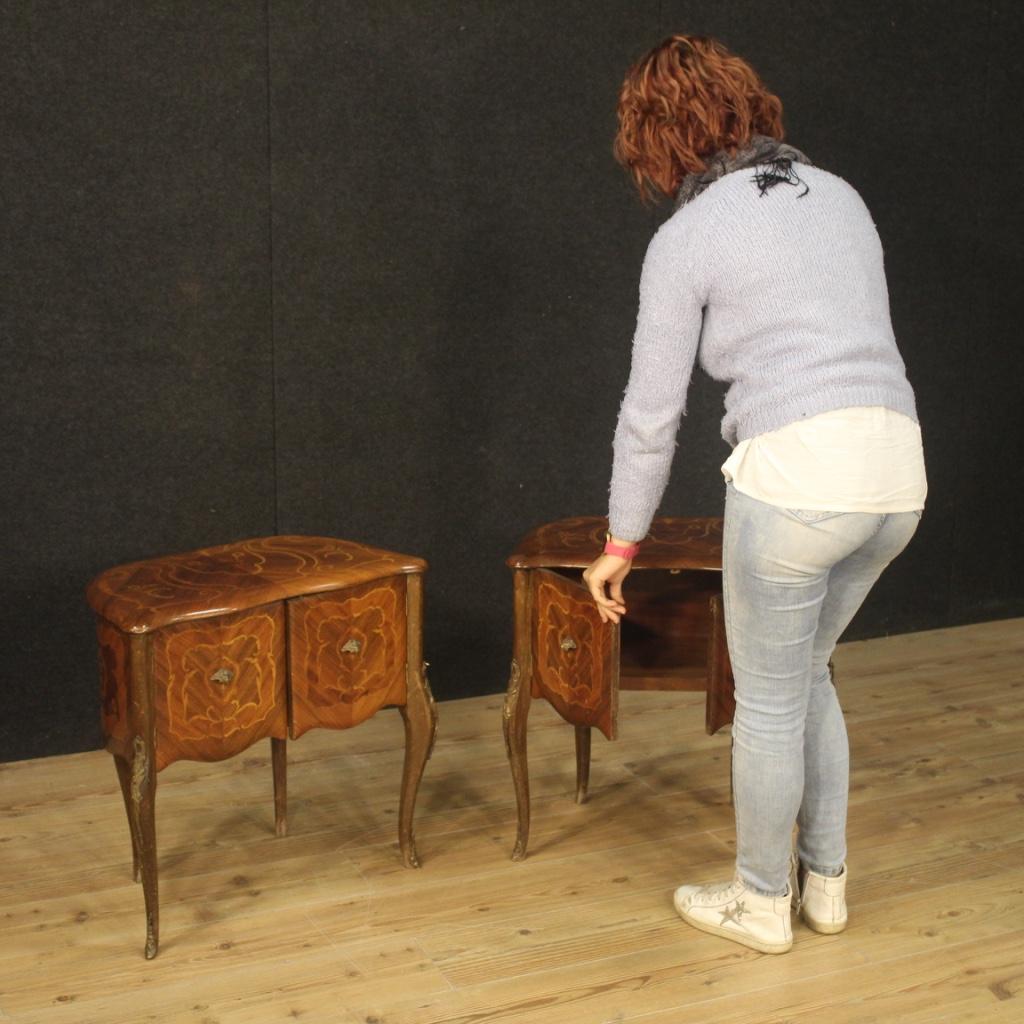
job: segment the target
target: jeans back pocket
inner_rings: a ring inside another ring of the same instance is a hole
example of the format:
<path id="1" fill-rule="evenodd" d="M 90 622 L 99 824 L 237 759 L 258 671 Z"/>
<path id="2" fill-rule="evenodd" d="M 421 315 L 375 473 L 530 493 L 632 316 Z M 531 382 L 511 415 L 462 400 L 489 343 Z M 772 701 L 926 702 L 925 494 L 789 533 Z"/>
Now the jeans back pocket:
<path id="1" fill-rule="evenodd" d="M 840 515 L 845 514 L 840 511 L 803 509 L 795 508 L 785 508 L 784 511 L 793 517 L 804 523 L 814 523 Z"/>

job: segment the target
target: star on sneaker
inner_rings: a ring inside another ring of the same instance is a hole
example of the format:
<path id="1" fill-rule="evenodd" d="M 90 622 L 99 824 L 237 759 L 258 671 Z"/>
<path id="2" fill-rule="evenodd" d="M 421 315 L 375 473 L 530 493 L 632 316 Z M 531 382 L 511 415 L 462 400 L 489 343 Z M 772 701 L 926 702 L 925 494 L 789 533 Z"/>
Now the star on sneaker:
<path id="1" fill-rule="evenodd" d="M 743 901 L 738 901 L 735 907 L 726 908 L 726 910 L 720 911 L 722 919 L 722 924 L 734 921 L 742 927 L 741 917 L 747 912 Z"/>

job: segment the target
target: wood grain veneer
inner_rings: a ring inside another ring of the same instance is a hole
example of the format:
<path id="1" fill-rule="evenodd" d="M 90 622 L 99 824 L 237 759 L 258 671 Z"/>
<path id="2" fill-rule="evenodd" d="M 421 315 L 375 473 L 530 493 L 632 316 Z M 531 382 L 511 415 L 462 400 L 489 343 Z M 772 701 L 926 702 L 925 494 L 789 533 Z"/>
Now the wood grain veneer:
<path id="1" fill-rule="evenodd" d="M 513 859 L 524 858 L 531 824 L 526 725 L 531 698 L 543 697 L 575 730 L 578 803 L 586 799 L 590 773 L 591 729 L 596 727 L 608 740 L 618 737 L 617 717 L 619 690 L 706 690 L 705 723 L 709 735 L 732 721 L 735 705 L 723 614 L 721 568 L 722 518 L 659 517 L 655 519 L 625 584 L 628 614 L 619 624 L 602 622 L 588 589 L 583 585 L 580 570 L 590 565 L 602 550 L 608 523 L 604 517 L 580 516 L 543 525 L 528 533 L 507 560 L 514 579 L 514 653 L 503 711 L 503 727 L 517 801 L 518 824 Z"/>
<path id="2" fill-rule="evenodd" d="M 86 597 L 96 616 L 102 723 L 129 819 L 135 878 L 143 883 L 147 929 L 145 954 L 154 958 L 159 947 L 159 911 L 155 824 L 156 774 L 178 760 L 211 762 L 230 758 L 266 737 L 271 740 L 276 835 L 287 835 L 287 741 L 314 727 L 350 729 L 389 705 L 399 708 L 405 728 L 405 757 L 400 791 L 399 846 L 405 866 L 419 866 L 413 831 L 413 811 L 423 769 L 433 747 L 437 716 L 422 660 L 422 576 L 427 564 L 421 559 L 334 538 L 289 535 L 255 538 L 118 566 L 102 573 L 87 585 Z"/>

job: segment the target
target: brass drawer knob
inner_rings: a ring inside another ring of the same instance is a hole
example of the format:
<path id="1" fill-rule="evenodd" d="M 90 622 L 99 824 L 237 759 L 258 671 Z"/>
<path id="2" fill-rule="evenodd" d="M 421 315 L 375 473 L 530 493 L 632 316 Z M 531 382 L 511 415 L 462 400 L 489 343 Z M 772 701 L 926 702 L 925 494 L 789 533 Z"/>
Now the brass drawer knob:
<path id="1" fill-rule="evenodd" d="M 566 636 L 561 641 L 560 646 L 563 651 L 567 652 L 572 651 L 577 649 L 577 645 L 574 639 L 570 636 Z"/>
<path id="2" fill-rule="evenodd" d="M 211 681 L 217 684 L 224 685 L 230 683 L 235 675 L 232 670 L 228 668 L 221 668 L 214 673 L 211 677 Z"/>
<path id="3" fill-rule="evenodd" d="M 361 642 L 356 639 L 349 639 L 341 649 L 343 653 L 359 653 L 361 649 Z"/>

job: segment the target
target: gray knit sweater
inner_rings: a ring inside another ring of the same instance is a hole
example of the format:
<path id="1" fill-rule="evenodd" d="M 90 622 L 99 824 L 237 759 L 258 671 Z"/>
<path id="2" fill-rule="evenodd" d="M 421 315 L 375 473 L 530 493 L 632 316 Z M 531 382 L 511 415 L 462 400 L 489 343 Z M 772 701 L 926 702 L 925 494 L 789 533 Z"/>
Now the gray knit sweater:
<path id="1" fill-rule="evenodd" d="M 882 405 L 917 419 L 915 399 L 891 326 L 882 247 L 872 218 L 860 196 L 847 181 L 821 168 L 793 162 L 801 186 L 779 183 L 760 194 L 752 167 L 725 174 L 684 205 L 661 226 L 648 247 L 641 274 L 639 312 L 633 343 L 631 370 L 615 431 L 609 518 L 612 535 L 630 541 L 645 537 L 666 487 L 693 366 L 697 360 L 712 378 L 729 383 L 720 433 L 730 445 L 804 417 L 847 406 Z"/>

